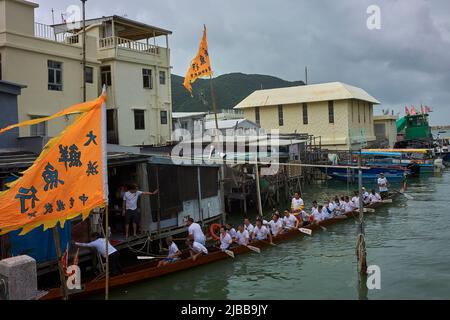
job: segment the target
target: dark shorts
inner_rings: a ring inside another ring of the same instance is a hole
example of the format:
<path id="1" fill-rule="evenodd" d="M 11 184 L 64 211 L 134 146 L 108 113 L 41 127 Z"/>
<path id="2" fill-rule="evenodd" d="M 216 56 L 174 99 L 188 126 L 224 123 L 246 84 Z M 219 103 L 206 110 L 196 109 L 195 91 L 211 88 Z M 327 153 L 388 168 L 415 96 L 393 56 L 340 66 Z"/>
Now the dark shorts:
<path id="1" fill-rule="evenodd" d="M 128 209 L 126 210 L 125 219 L 125 224 L 136 223 L 137 225 L 138 221 L 138 213 L 137 209 L 133 210 Z"/>

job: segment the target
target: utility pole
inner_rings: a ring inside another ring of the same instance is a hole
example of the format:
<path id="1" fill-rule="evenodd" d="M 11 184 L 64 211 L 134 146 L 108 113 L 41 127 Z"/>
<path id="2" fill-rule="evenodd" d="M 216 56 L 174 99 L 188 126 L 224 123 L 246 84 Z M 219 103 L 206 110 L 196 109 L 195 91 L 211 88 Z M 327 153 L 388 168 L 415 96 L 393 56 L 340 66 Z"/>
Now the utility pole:
<path id="1" fill-rule="evenodd" d="M 306 65 L 305 67 L 305 85 L 309 84 L 308 83 L 308 70 Z"/>
<path id="2" fill-rule="evenodd" d="M 82 74 L 83 102 L 87 101 L 86 100 L 86 34 L 85 13 L 85 2 L 88 0 L 81 0 L 82 4 L 82 25 L 83 29 L 82 58 Z"/>

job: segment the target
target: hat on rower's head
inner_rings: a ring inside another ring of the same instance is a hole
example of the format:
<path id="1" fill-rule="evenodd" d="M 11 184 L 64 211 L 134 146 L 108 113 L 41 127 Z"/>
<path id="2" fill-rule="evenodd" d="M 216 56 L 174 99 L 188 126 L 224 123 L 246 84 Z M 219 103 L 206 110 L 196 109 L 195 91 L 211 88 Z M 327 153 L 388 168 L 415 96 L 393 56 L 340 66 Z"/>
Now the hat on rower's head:
<path id="1" fill-rule="evenodd" d="M 380 175 L 384 175 L 383 171 L 382 173 L 381 171 Z"/>

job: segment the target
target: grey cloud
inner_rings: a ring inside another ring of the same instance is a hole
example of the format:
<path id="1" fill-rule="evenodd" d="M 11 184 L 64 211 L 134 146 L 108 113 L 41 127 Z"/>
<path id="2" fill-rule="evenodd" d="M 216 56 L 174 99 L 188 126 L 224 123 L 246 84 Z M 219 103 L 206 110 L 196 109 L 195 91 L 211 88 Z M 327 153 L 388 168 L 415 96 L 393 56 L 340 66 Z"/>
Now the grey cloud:
<path id="1" fill-rule="evenodd" d="M 362 87 L 383 103 L 379 109 L 390 107 L 401 111 L 405 105 L 424 103 L 433 106 L 435 111 L 431 118 L 434 124 L 450 123 L 450 110 L 447 105 L 450 100 L 450 2 L 446 0 L 344 0 L 340 1 L 326 0 L 311 1 L 307 0 L 226 0 L 192 1 L 172 0 L 165 1 L 149 0 L 130 0 L 126 2 L 111 0 L 87 0 L 88 17 L 117 14 L 172 30 L 173 34 L 170 38 L 173 73 L 183 75 L 199 44 L 203 23 L 208 26 L 208 39 L 215 75 L 232 72 L 269 74 L 290 80 L 300 80 L 304 78 L 304 66 L 309 66 L 309 82 L 341 81 Z M 78 4 L 78 1 L 56 0 L 37 1 L 41 6 L 37 12 L 37 20 L 51 24 L 51 7 L 55 8 L 56 16 L 70 4 Z M 368 30 L 366 26 L 367 6 L 377 4 L 381 9 L 381 30 Z"/>

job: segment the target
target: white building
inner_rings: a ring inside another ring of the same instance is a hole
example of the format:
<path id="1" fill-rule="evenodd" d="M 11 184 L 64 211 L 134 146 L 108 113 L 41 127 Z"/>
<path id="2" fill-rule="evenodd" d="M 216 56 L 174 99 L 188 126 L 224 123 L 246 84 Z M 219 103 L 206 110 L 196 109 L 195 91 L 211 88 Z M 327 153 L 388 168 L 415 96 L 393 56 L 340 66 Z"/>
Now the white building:
<path id="1" fill-rule="evenodd" d="M 168 46 L 168 37 L 170 31 L 118 16 L 103 17 L 86 21 L 86 67 L 84 71 L 86 80 L 83 85 L 82 51 L 83 40 L 81 23 L 49 26 L 34 22 L 34 10 L 39 5 L 25 0 L 0 0 L 0 79 L 23 84 L 28 87 L 19 98 L 19 121 L 45 116 L 55 113 L 63 108 L 82 101 L 84 84 L 86 88 L 86 99 L 93 99 L 99 95 L 103 84 L 108 85 L 108 142 L 123 145 L 161 145 L 170 141 L 172 125 L 171 114 L 170 53 Z M 70 118 L 55 120 L 32 127 L 20 128 L 20 137 L 37 136 L 54 136 L 60 132 L 71 122 Z"/>
<path id="2" fill-rule="evenodd" d="M 197 137 L 202 135 L 205 129 L 205 120 L 206 112 L 172 112 L 172 121 L 173 135 L 172 139 L 175 141 L 179 141 L 184 133 L 185 135 L 185 131 L 188 131 L 191 137 Z M 184 132 L 182 132 L 178 129 L 183 129 Z"/>

